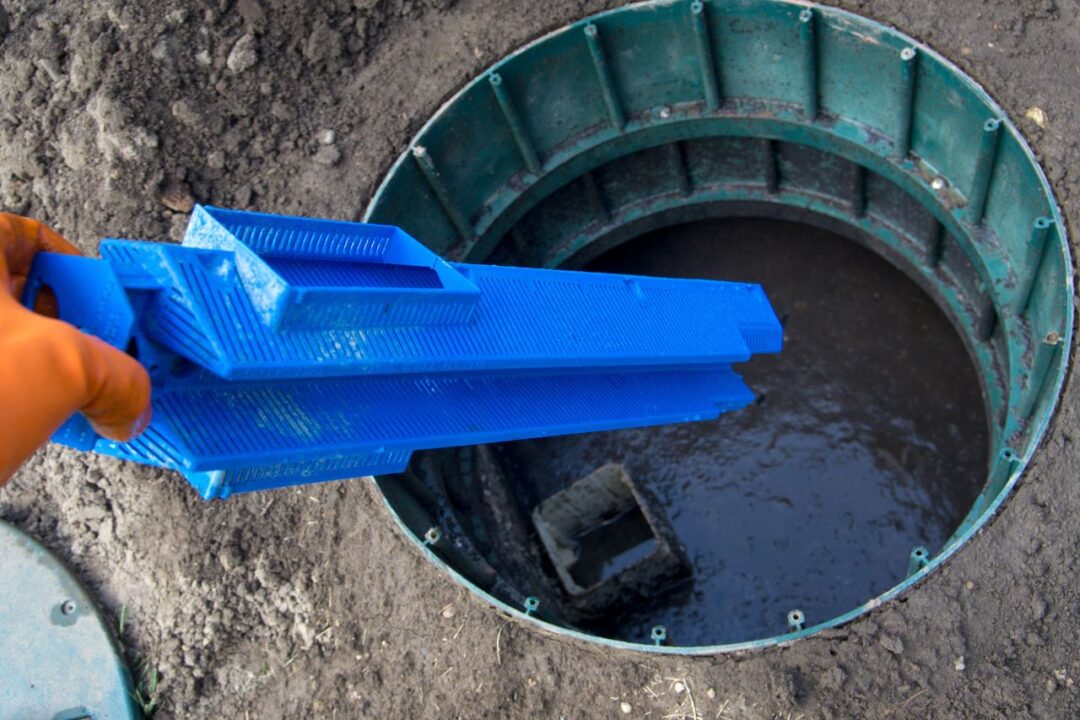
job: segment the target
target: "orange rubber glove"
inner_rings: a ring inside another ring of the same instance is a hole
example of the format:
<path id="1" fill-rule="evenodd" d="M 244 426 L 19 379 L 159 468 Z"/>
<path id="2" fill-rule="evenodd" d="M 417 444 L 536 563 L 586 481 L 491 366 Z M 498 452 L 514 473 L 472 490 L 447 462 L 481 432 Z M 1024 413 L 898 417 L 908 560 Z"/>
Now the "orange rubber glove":
<path id="1" fill-rule="evenodd" d="M 132 357 L 67 323 L 24 308 L 19 302 L 34 255 L 39 251 L 79 255 L 78 250 L 51 229 L 34 220 L 0 212 L 0 485 L 4 484 L 17 469 L 39 447 L 73 414 L 81 411 L 100 435 L 124 442 L 143 430 L 150 421 L 150 380 L 144 368 Z M 55 316 L 55 300 L 42 295 L 38 310 Z"/>

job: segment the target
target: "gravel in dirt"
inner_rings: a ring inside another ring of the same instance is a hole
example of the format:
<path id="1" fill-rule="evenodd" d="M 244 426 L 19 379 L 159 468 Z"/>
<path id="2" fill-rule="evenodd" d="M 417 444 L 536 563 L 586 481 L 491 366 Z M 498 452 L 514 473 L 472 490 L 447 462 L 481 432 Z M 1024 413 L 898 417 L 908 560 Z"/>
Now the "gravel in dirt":
<path id="1" fill-rule="evenodd" d="M 204 503 L 174 474 L 48 446 L 0 492 L 0 516 L 33 533 L 70 562 L 116 620 L 125 615 L 123 643 L 129 659 L 158 670 L 161 718 L 324 718 L 377 717 L 518 718 L 666 717 L 671 718 L 1063 718 L 1080 716 L 1080 568 L 1080 465 L 1074 442 L 1080 430 L 1080 392 L 1075 374 L 1038 459 L 998 520 L 914 592 L 839 630 L 765 652 L 697 659 L 638 655 L 546 636 L 501 616 L 429 565 L 391 523 L 368 482 L 357 480 Z M 3 0 L 0 28 L 0 207 L 46 220 L 91 253 L 102 236 L 178 240 L 185 226 L 184 206 L 169 189 L 184 186 L 195 201 L 266 211 L 357 219 L 381 177 L 423 121 L 455 90 L 497 59 L 541 33 L 617 3 L 576 0 L 539 2 L 480 0 L 209 0 L 205 3 L 56 0 Z M 976 4 L 922 0 L 844 0 L 839 4 L 901 28 L 955 60 L 989 89 L 1018 121 L 1047 169 L 1073 229 L 1077 222 L 1080 10 L 1075 0 L 988 0 Z M 1024 114 L 1031 106 L 1042 109 L 1042 123 Z"/>

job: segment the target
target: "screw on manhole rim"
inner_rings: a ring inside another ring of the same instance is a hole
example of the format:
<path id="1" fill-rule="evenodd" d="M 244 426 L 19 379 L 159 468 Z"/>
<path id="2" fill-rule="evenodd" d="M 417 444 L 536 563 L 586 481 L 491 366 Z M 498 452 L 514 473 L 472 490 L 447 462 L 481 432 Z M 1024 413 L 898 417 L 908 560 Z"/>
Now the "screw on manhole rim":
<path id="1" fill-rule="evenodd" d="M 370 222 L 399 225 L 437 250 L 473 262 L 495 256 L 542 266 L 578 266 L 648 228 L 662 227 L 739 206 L 799 213 L 842 226 L 929 289 L 966 341 L 983 384 L 994 432 L 984 489 L 961 524 L 943 544 L 927 547 L 926 571 L 906 579 L 900 557 L 882 559 L 896 570 L 898 584 L 875 599 L 886 602 L 927 575 L 987 521 L 1032 456 L 1051 420 L 1065 375 L 1073 324 L 1071 260 L 1066 230 L 1049 184 L 1021 135 L 990 96 L 948 60 L 896 30 L 843 10 L 776 0 L 637 3 L 586 18 L 513 52 L 450 99 L 420 131 L 381 184 L 364 216 Z M 489 600 L 516 607 L 519 590 L 499 592 L 490 577 L 469 572 L 455 565 Z M 784 62 L 759 63 L 752 52 L 724 52 L 737 39 L 780 57 Z M 862 68 L 865 82 L 855 94 L 837 80 L 850 67 Z M 671 649 L 682 653 L 744 649 L 743 643 Z M 652 150 L 647 173 L 632 174 L 630 161 Z M 829 165 L 845 169 L 835 177 L 792 170 Z M 862 608 L 816 623 L 814 628 L 832 627 Z M 744 163 L 736 168 L 715 162 L 717 155 Z M 752 640 L 761 645 L 786 641 L 779 635 Z M 455 545 L 469 542 L 468 533 L 453 530 Z M 410 528 L 417 541 L 426 526 Z M 943 92 L 959 102 L 940 103 Z"/>
<path id="2" fill-rule="evenodd" d="M 74 600 L 69 599 L 65 599 L 60 606 L 60 610 L 62 614 L 66 615 L 70 615 L 74 613 L 77 609 L 77 605 Z"/>
<path id="3" fill-rule="evenodd" d="M 916 546 L 910 551 L 907 575 L 911 577 L 929 565 L 930 554 L 926 547 L 920 546 Z"/>
<path id="4" fill-rule="evenodd" d="M 422 544 L 426 546 L 434 546 L 439 542 L 442 537 L 442 532 L 438 526 L 431 526 L 424 534 L 423 540 Z"/>
<path id="5" fill-rule="evenodd" d="M 667 628 L 663 625 L 656 625 L 651 628 L 650 637 L 656 647 L 663 645 L 667 638 Z"/>
<path id="6" fill-rule="evenodd" d="M 525 599 L 523 604 L 524 610 L 526 616 L 532 616 L 533 613 L 537 611 L 540 606 L 540 598 L 536 596 L 530 596 Z"/>
<path id="7" fill-rule="evenodd" d="M 802 631 L 805 619 L 803 612 L 799 609 L 792 609 L 787 615 L 787 622 L 791 632 L 797 632 Z"/>

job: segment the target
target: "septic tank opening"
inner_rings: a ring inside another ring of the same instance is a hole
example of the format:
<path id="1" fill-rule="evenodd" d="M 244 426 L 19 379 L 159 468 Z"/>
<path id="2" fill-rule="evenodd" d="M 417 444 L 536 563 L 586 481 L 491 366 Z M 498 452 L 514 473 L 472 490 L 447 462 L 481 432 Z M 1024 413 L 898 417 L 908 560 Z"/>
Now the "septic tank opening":
<path id="1" fill-rule="evenodd" d="M 710 434 L 695 426 L 552 440 L 530 446 L 470 448 L 418 456 L 406 476 L 379 480 L 388 506 L 427 554 L 491 601 L 552 631 L 654 651 L 708 653 L 788 641 L 849 620 L 906 590 L 942 563 L 988 520 L 1005 499 L 1047 428 L 1062 384 L 1072 328 L 1071 265 L 1062 219 L 1049 187 L 1024 140 L 989 96 L 945 59 L 892 29 L 842 11 L 778 0 L 650 2 L 612 10 L 545 36 L 503 60 L 445 103 L 393 167 L 367 210 L 366 220 L 400 225 L 441 253 L 466 260 L 629 271 L 691 274 L 763 281 L 775 304 L 790 290 L 789 343 L 780 359 L 759 359 L 740 369 L 764 399 Z M 694 582 L 673 585 L 650 602 L 585 621 L 574 614 L 528 515 L 538 503 L 608 463 L 619 463 L 638 487 L 657 486 L 656 506 L 688 549 Z M 792 561 L 801 551 L 822 570 L 797 580 L 770 581 L 756 568 Z M 861 243 L 871 254 L 828 262 L 831 247 L 853 248 L 836 235 Z M 705 528 L 679 529 L 705 502 Z M 837 487 L 842 479 L 862 478 L 859 497 Z M 719 218 L 760 218 L 737 232 Z M 812 313 L 821 310 L 804 341 L 796 334 Z M 762 274 L 787 272 L 774 281 L 745 275 L 755 264 Z M 736 610 L 705 617 L 710 601 Z M 708 558 L 693 548 L 699 541 L 714 549 Z M 806 443 L 811 425 L 826 437 Z M 841 273 L 822 280 L 815 266 Z M 938 306 L 933 312 L 912 283 Z M 714 584 L 698 599 L 697 583 Z M 768 451 L 785 457 L 770 467 Z M 808 543 L 794 530 L 813 530 Z"/>

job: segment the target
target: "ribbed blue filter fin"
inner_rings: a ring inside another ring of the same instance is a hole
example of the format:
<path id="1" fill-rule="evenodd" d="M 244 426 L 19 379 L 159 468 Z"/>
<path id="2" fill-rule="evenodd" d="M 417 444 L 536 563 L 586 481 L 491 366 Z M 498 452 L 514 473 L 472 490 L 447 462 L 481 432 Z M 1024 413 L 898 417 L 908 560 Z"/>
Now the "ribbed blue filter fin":
<path id="1" fill-rule="evenodd" d="M 288 384 L 257 382 L 171 390 L 160 394 L 155 403 L 154 429 L 132 442 L 120 445 L 100 440 L 97 451 L 179 469 L 188 474 L 261 468 L 260 472 L 237 473 L 219 491 L 225 494 L 253 489 L 250 482 L 272 480 L 279 485 L 299 483 L 348 470 L 356 475 L 384 471 L 387 452 L 398 465 L 414 450 L 714 418 L 751 402 L 754 396 L 730 368 L 699 371 L 657 371 L 626 373 L 575 372 L 541 376 L 491 373 L 473 375 L 380 377 L 358 382 L 352 378 L 309 380 Z M 244 417 L 242 433 L 233 427 Z"/>

